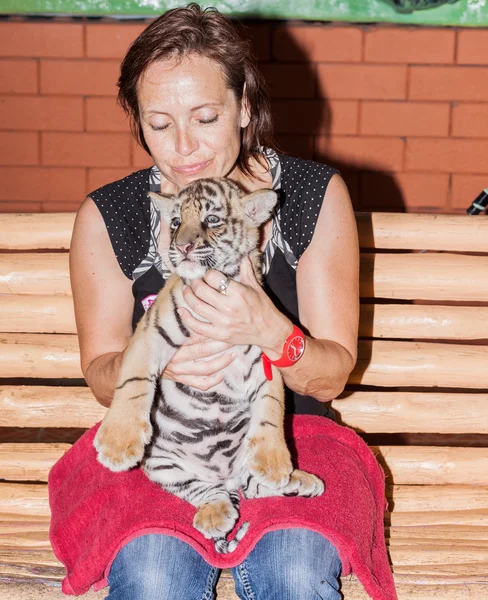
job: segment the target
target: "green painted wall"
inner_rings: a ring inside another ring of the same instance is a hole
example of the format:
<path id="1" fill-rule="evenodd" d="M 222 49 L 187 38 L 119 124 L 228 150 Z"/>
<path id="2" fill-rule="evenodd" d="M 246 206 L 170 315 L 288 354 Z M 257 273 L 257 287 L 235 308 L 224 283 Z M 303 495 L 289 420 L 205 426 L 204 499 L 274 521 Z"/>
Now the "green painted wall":
<path id="1" fill-rule="evenodd" d="M 271 19 L 288 19 L 363 22 L 390 22 L 410 24 L 480 26 L 488 26 L 488 0 L 459 0 L 453 4 L 446 4 L 425 10 L 418 10 L 408 14 L 399 13 L 392 5 L 393 0 L 214 0 L 214 2 L 200 2 L 206 6 L 214 6 L 226 14 L 241 17 Z M 175 0 L 0 0 L 0 14 L 38 14 L 144 16 L 148 17 L 158 15 L 168 9 L 187 4 L 187 1 Z"/>

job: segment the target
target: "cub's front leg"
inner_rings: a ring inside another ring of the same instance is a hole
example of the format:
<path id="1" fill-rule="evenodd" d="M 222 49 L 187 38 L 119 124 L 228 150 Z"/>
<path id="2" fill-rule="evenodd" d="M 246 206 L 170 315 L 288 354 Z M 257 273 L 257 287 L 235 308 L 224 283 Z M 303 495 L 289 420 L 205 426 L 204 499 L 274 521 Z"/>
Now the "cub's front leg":
<path id="1" fill-rule="evenodd" d="M 258 482 L 272 489 L 281 488 L 288 484 L 293 468 L 289 451 L 286 442 L 284 432 L 284 391 L 281 374 L 273 365 L 272 369 L 273 379 L 262 386 L 251 406 L 251 420 L 247 437 L 248 451 L 247 469 L 250 475 L 256 478 Z"/>
<path id="2" fill-rule="evenodd" d="M 112 403 L 94 439 L 94 445 L 98 452 L 98 459 L 100 463 L 115 472 L 128 470 L 138 464 L 143 458 L 145 447 L 150 441 L 152 434 L 150 416 L 157 380 L 167 364 L 186 337 L 190 335 L 179 319 L 176 310 L 182 301 L 181 290 L 181 280 L 171 277 L 151 307 L 141 320 L 124 353 Z"/>

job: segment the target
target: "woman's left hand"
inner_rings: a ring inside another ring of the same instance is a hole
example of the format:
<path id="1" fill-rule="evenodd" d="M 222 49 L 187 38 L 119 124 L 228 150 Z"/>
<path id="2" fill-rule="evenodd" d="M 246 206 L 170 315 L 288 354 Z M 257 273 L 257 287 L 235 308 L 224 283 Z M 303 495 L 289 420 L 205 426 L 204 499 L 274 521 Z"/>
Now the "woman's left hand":
<path id="1" fill-rule="evenodd" d="M 226 276 L 215 270 L 208 271 L 202 279 L 193 280 L 190 286 L 185 286 L 183 293 L 184 299 L 192 310 L 208 322 L 202 322 L 196 318 L 185 308 L 178 309 L 183 323 L 194 332 L 205 337 L 226 342 L 235 345 L 257 345 L 272 359 L 278 358 L 281 354 L 284 342 L 292 330 L 293 326 L 290 320 L 277 310 L 256 279 L 250 260 L 246 257 L 240 264 L 240 283 L 232 279 L 224 294 L 219 292 L 218 288 Z"/>

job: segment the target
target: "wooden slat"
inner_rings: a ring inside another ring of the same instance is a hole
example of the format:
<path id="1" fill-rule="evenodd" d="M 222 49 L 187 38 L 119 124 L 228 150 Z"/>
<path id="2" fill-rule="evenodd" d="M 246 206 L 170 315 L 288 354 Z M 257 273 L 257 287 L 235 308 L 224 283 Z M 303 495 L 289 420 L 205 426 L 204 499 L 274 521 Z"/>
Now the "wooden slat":
<path id="1" fill-rule="evenodd" d="M 377 340 L 373 342 L 363 340 L 359 342 L 357 363 L 349 379 L 349 383 L 385 387 L 427 387 L 468 388 L 481 389 L 488 388 L 488 346 L 396 341 Z"/>
<path id="2" fill-rule="evenodd" d="M 14 515 L 31 515 L 41 517 L 50 517 L 50 511 L 48 501 L 48 492 L 46 484 L 30 484 L 8 483 L 0 483 L 0 513 L 6 513 Z"/>
<path id="3" fill-rule="evenodd" d="M 436 253 L 418 254 L 367 254 L 362 256 L 361 265 L 360 295 L 365 298 L 418 299 L 444 301 L 476 301 L 485 302 L 488 297 L 488 257 Z M 0 254 L 0 287 L 10 294 L 70 295 L 70 291 L 67 253 L 28 253 L 24 254 Z"/>
<path id="4" fill-rule="evenodd" d="M 414 253 L 412 254 L 366 254 L 361 256 L 360 291 L 361 298 L 413 299 L 443 301 L 476 301 L 485 302 L 488 297 L 488 256 L 472 256 L 444 253 Z"/>
<path id="5" fill-rule="evenodd" d="M 107 409 L 98 404 L 89 388 L 68 386 L 64 387 L 38 386 L 0 386 L 0 427 L 58 427 L 89 428 L 102 419 Z"/>
<path id="6" fill-rule="evenodd" d="M 43 296 L 7 294 L 9 295 L 0 295 L 0 332 L 39 333 L 76 333 L 76 328 L 72 296 Z"/>
<path id="7" fill-rule="evenodd" d="M 389 482 L 399 485 L 443 485 L 447 484 L 462 485 L 488 485 L 488 448 L 417 447 L 381 446 L 372 448 L 386 472 Z M 70 446 L 69 444 L 27 443 L 0 443 L 0 479 L 12 481 L 47 481 L 48 471 Z"/>
<path id="8" fill-rule="evenodd" d="M 0 377 L 15 378 L 81 378 L 82 374 L 79 360 L 79 349 L 77 336 L 73 335 L 39 334 L 0 334 Z"/>
<path id="9" fill-rule="evenodd" d="M 473 340 L 488 339 L 488 307 L 443 306 L 396 304 L 362 304 L 361 309 L 359 336 L 366 337 L 400 339 L 424 339 Z"/>
<path id="10" fill-rule="evenodd" d="M 482 393 L 392 392 L 388 390 L 379 390 L 375 391 L 366 391 L 344 392 L 340 397 L 332 402 L 332 407 L 337 412 L 340 422 L 361 432 L 372 433 L 393 433 L 397 432 L 408 433 L 452 433 L 480 434 L 488 433 L 488 394 Z"/>
<path id="11" fill-rule="evenodd" d="M 378 340 L 374 342 L 360 340 L 357 364 L 349 379 L 348 383 L 386 387 L 425 387 L 472 388 L 488 388 L 488 346 L 391 341 Z M 36 334 L 0 334 L 0 342 L 2 349 L 0 356 L 0 377 L 77 378 L 82 377 L 79 361 L 78 341 L 76 335 Z"/>
<path id="12" fill-rule="evenodd" d="M 0 289 L 2 294 L 67 295 L 71 294 L 67 253 L 20 253 L 18 254 L 0 254 Z"/>
<path id="13" fill-rule="evenodd" d="M 398 512 L 394 511 L 386 516 L 386 523 L 391 526 L 408 528 L 414 526 L 414 527 L 451 526 L 488 527 L 488 509 L 475 509 L 473 510 L 438 511 Z"/>
<path id="14" fill-rule="evenodd" d="M 356 217 L 361 248 L 434 250 L 441 251 L 488 252 L 488 220 L 482 216 L 476 217 L 464 215 L 412 214 L 390 213 L 357 213 Z"/>
<path id="15" fill-rule="evenodd" d="M 74 222 L 75 213 L 47 213 L 41 214 L 14 213 L 10 214 L 2 214 L 0 221 L 0 250 L 58 249 L 68 249 Z"/>
<path id="16" fill-rule="evenodd" d="M 463 510 L 488 509 L 488 486 L 458 485 L 449 485 L 443 486 L 427 484 L 423 485 L 388 485 L 386 489 L 386 495 L 388 499 L 390 511 L 401 512 L 432 511 L 453 511 L 462 508 Z"/>

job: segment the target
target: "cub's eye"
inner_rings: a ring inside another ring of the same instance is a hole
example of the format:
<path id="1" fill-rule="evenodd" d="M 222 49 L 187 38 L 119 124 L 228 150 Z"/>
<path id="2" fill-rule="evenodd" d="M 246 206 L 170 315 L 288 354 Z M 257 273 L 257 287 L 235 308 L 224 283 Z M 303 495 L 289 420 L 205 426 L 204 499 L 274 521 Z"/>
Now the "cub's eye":
<path id="1" fill-rule="evenodd" d="M 209 215 L 205 217 L 205 222 L 209 224 L 216 224 L 220 222 L 220 218 L 215 215 Z"/>
<path id="2" fill-rule="evenodd" d="M 170 225 L 171 229 L 177 229 L 181 224 L 181 220 L 175 217 L 176 218 L 173 218 Z"/>

